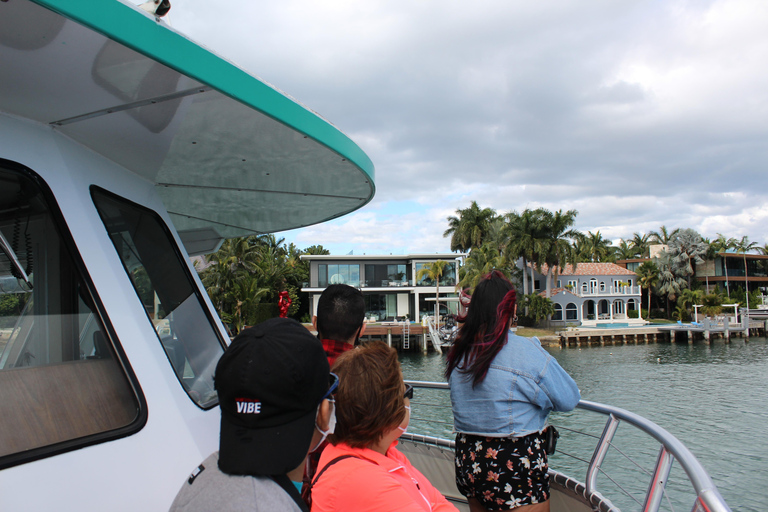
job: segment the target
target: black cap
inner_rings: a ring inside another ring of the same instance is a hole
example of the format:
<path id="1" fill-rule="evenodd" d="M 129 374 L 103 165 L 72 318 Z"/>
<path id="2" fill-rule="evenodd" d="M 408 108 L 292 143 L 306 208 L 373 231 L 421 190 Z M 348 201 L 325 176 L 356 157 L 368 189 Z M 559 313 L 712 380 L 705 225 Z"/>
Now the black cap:
<path id="1" fill-rule="evenodd" d="M 291 319 L 274 318 L 241 332 L 223 354 L 216 368 L 215 383 L 220 402 L 221 420 L 219 467 L 225 473 L 243 475 L 281 475 L 297 467 L 308 453 L 319 403 L 329 387 L 329 366 L 321 342 L 299 323 Z"/>

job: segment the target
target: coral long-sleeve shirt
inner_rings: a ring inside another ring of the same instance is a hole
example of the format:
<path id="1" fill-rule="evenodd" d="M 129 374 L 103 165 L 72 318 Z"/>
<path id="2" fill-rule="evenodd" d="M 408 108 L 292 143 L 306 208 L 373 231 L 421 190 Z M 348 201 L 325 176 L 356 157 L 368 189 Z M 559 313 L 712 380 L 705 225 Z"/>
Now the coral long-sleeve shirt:
<path id="1" fill-rule="evenodd" d="M 406 456 L 397 450 L 395 441 L 388 449 L 386 456 L 366 448 L 352 448 L 342 442 L 335 446 L 329 444 L 322 453 L 318 467 L 318 473 L 332 460 L 343 455 L 354 455 L 330 466 L 319 478 L 312 488 L 312 512 L 354 511 L 361 512 L 457 512 L 456 508 L 417 470 L 411 465 Z"/>

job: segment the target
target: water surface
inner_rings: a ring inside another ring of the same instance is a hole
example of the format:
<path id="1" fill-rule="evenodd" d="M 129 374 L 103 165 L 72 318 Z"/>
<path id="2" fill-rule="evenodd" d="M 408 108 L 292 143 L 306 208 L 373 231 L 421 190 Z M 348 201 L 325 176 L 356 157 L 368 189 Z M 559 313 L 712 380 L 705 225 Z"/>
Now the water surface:
<path id="1" fill-rule="evenodd" d="M 711 345 L 701 342 L 693 344 L 650 343 L 646 345 L 628 345 L 548 350 L 574 378 L 580 387 L 583 399 L 614 405 L 645 416 L 678 437 L 694 454 L 708 471 L 733 511 L 766 512 L 768 508 L 768 440 L 765 428 L 768 422 L 768 341 L 764 338 L 734 338 L 731 343 L 716 339 Z M 605 466 L 612 476 L 618 476 L 616 484 L 602 474 L 598 480 L 598 487 L 624 510 L 637 510 L 641 507 L 630 498 L 622 496 L 622 488 L 635 496 L 642 496 L 650 478 L 620 454 L 625 453 L 645 469 L 652 469 L 659 448 L 630 426 L 621 425 Z M 605 418 L 586 411 L 553 414 L 550 420 L 560 428 L 562 436 L 557 453 L 552 459 L 552 466 L 583 481 L 586 473 L 586 464 L 567 457 L 564 452 L 590 458 L 595 440 L 573 431 L 600 436 Z M 415 419 L 411 430 L 451 438 L 451 414 L 447 394 L 419 389 L 419 401 L 442 405 L 438 408 L 414 405 L 414 417 L 428 417 L 444 422 L 427 426 Z M 445 356 L 405 354 L 400 356 L 406 379 L 443 381 Z M 679 466 L 675 465 L 670 479 L 669 496 L 661 510 L 690 510 L 690 498 Z"/>

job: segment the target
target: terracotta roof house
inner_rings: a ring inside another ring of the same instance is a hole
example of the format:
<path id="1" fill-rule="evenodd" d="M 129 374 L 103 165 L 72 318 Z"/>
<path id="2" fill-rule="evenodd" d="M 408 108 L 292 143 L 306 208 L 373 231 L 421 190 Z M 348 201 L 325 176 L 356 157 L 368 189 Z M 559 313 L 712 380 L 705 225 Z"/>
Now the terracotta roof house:
<path id="1" fill-rule="evenodd" d="M 579 263 L 575 267 L 569 264 L 556 274 L 554 286 L 550 298 L 555 304 L 555 313 L 550 321 L 555 325 L 565 325 L 574 324 L 584 326 L 621 323 L 628 324 L 642 324 L 646 322 L 639 318 L 629 318 L 628 311 L 639 310 L 641 302 L 641 289 L 637 282 L 637 275 L 632 271 L 613 263 Z M 534 272 L 540 282 L 545 282 L 548 268 L 544 266 L 540 273 Z M 547 292 L 541 291 L 542 296 Z"/>

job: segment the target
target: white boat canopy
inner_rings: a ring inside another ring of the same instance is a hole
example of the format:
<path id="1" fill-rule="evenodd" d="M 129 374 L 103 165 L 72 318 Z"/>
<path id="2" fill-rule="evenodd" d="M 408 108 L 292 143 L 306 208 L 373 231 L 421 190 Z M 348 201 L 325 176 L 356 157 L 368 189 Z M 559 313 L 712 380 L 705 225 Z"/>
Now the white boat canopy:
<path id="1" fill-rule="evenodd" d="M 153 16 L 130 5 L 116 1 L 16 0 L 0 3 L 0 113 L 46 125 L 156 184 L 158 191 L 190 255 L 214 251 L 225 238 L 299 228 L 339 217 L 368 204 L 375 192 L 373 164 L 364 152 L 333 125 L 257 78 L 194 43 Z"/>

